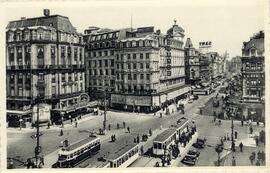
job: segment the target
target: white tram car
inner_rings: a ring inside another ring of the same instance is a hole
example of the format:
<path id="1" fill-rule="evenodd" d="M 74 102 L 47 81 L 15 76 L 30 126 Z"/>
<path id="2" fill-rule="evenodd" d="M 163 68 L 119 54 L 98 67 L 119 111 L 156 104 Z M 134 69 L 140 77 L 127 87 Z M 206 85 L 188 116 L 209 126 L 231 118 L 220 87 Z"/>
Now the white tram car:
<path id="1" fill-rule="evenodd" d="M 114 168 L 123 167 L 121 168 L 127 167 L 133 163 L 139 156 L 139 149 L 138 144 L 125 144 L 120 147 L 114 152 L 108 155 L 106 159 L 109 163 L 108 167 L 113 168 Z"/>
<path id="2" fill-rule="evenodd" d="M 182 132 L 186 132 L 188 128 L 189 119 L 184 119 L 176 125 L 170 128 L 165 130 L 160 134 L 153 140 L 153 154 L 157 156 L 163 156 L 165 152 L 164 150 L 168 149 L 176 140 L 178 140 Z"/>
<path id="3" fill-rule="evenodd" d="M 88 137 L 70 145 L 61 149 L 58 154 L 58 160 L 54 167 L 63 168 L 73 167 L 75 166 L 84 160 L 88 158 L 92 155 L 96 154 L 100 149 L 100 140 L 99 138 L 90 136 L 91 137 Z"/>

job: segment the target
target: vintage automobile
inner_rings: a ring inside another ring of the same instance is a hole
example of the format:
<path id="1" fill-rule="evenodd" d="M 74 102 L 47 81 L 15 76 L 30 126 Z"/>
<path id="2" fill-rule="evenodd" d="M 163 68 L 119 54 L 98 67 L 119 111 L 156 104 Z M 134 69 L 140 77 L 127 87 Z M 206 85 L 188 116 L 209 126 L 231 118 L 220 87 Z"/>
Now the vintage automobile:
<path id="1" fill-rule="evenodd" d="M 185 156 L 182 160 L 181 162 L 188 165 L 195 165 L 197 160 L 197 159 L 194 158 L 189 156 Z"/>
<path id="2" fill-rule="evenodd" d="M 199 157 L 200 153 L 199 151 L 195 150 L 190 150 L 187 152 L 187 156 L 188 155 Z"/>

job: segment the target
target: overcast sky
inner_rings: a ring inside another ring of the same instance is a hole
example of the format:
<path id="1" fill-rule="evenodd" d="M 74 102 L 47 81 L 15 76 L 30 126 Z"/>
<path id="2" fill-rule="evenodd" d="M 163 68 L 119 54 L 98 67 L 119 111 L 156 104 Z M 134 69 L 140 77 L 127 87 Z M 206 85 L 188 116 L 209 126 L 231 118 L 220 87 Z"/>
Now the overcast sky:
<path id="1" fill-rule="evenodd" d="M 185 39 L 191 37 L 193 44 L 198 48 L 198 41 L 212 41 L 214 51 L 218 51 L 221 55 L 227 50 L 231 56 L 241 55 L 241 50 L 243 41 L 248 41 L 250 36 L 259 31 L 264 29 L 265 4 L 263 0 L 228 0 L 224 1 L 218 0 L 182 0 L 174 1 L 166 0 L 155 1 L 150 0 L 146 1 L 142 0 L 132 1 L 120 1 L 104 0 L 102 1 L 83 1 L 80 3 L 63 3 L 59 1 L 56 3 L 33 3 L 33 1 L 26 3 L 10 3 L 6 4 L 5 17 L 5 24 L 12 20 L 17 20 L 21 17 L 32 17 L 43 16 L 43 8 L 49 8 L 52 14 L 59 14 L 69 17 L 72 24 L 76 27 L 79 32 L 83 32 L 83 30 L 90 26 L 94 26 L 110 28 L 114 29 L 131 27 L 131 15 L 133 19 L 133 27 L 153 26 L 157 29 L 161 29 L 161 33 L 165 33 L 172 25 L 175 18 L 178 24 L 185 30 Z"/>

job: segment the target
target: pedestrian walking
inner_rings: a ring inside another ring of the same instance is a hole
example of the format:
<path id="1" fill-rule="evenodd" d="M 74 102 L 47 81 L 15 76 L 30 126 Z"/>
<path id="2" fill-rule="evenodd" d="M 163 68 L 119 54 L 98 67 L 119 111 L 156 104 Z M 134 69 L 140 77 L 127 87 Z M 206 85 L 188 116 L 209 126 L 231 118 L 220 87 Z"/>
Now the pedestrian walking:
<path id="1" fill-rule="evenodd" d="M 111 129 L 111 125 L 109 123 L 108 128 L 109 132 Z"/>
<path id="2" fill-rule="evenodd" d="M 259 140 L 258 137 L 255 138 L 256 146 L 260 145 L 259 144 Z"/>
<path id="3" fill-rule="evenodd" d="M 256 166 L 260 166 L 260 162 L 259 159 L 257 159 Z"/>
<path id="4" fill-rule="evenodd" d="M 50 122 L 48 122 L 47 127 L 49 130 L 50 128 Z"/>
<path id="5" fill-rule="evenodd" d="M 75 120 L 75 128 L 77 128 L 78 124 L 77 120 L 76 122 Z"/>
<path id="6" fill-rule="evenodd" d="M 63 130 L 61 128 L 60 132 L 60 136 L 63 136 Z"/>
<path id="7" fill-rule="evenodd" d="M 137 143 L 141 142 L 140 141 L 140 138 L 138 134 L 137 136 Z"/>
<path id="8" fill-rule="evenodd" d="M 226 138 L 228 142 L 230 140 L 229 133 L 227 133 L 227 138 Z"/>
<path id="9" fill-rule="evenodd" d="M 241 152 L 243 152 L 243 143 L 241 141 L 239 145 L 240 151 Z"/>
<path id="10" fill-rule="evenodd" d="M 73 122 L 73 118 L 70 119 L 72 125 Z"/>
<path id="11" fill-rule="evenodd" d="M 265 152 L 263 150 L 261 153 L 261 160 L 263 164 L 265 161 Z"/>
<path id="12" fill-rule="evenodd" d="M 44 158 L 43 154 L 40 158 L 40 163 L 43 167 L 44 165 Z"/>
<path id="13" fill-rule="evenodd" d="M 242 119 L 241 121 L 241 126 L 245 125 L 244 124 L 244 121 Z"/>
<path id="14" fill-rule="evenodd" d="M 250 158 L 251 165 L 253 165 L 255 159 L 254 155 L 250 155 L 249 160 Z"/>
<path id="15" fill-rule="evenodd" d="M 233 155 L 232 162 L 232 166 L 236 166 L 236 161 L 234 156 Z"/>
<path id="16" fill-rule="evenodd" d="M 219 118 L 219 125 L 221 125 L 221 120 Z"/>
<path id="17" fill-rule="evenodd" d="M 253 132 L 253 129 L 251 125 L 249 129 L 250 130 L 250 134 L 254 133 Z"/>
<path id="18" fill-rule="evenodd" d="M 260 149 L 257 153 L 257 158 L 260 162 L 261 158 L 261 153 Z"/>
<path id="19" fill-rule="evenodd" d="M 116 135 L 114 135 L 114 141 L 116 141 Z"/>
<path id="20" fill-rule="evenodd" d="M 117 123 L 117 129 L 121 128 L 120 127 L 119 123 Z"/>
<path id="21" fill-rule="evenodd" d="M 114 142 L 114 139 L 112 134 L 111 137 L 111 142 Z"/>
<path id="22" fill-rule="evenodd" d="M 126 124 L 127 123 L 123 122 L 123 128 L 125 128 Z"/>
<path id="23" fill-rule="evenodd" d="M 152 136 L 152 131 L 150 127 L 149 131 L 149 135 Z"/>
<path id="24" fill-rule="evenodd" d="M 235 135 L 235 139 L 237 139 L 238 135 L 238 132 L 236 130 L 234 134 Z"/>
<path id="25" fill-rule="evenodd" d="M 130 133 L 130 127 L 129 126 L 127 127 L 128 133 Z"/>

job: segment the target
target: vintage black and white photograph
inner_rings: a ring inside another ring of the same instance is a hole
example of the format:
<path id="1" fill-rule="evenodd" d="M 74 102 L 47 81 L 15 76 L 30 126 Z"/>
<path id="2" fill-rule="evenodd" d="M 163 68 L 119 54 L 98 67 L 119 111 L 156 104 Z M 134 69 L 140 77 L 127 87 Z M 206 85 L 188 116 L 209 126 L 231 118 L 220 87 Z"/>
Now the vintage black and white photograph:
<path id="1" fill-rule="evenodd" d="M 83 1 L 78 3 L 48 2 L 21 2 L 5 3 L 4 19 L 5 53 L 5 96 L 6 100 L 5 117 L 4 127 L 6 136 L 6 169 L 44 169 L 57 170 L 67 168 L 146 168 L 215 167 L 228 167 L 239 166 L 262 167 L 266 166 L 265 93 L 265 16 L 266 4 L 264 0 L 218 1 L 210 0 L 194 1 L 134 1 Z"/>

